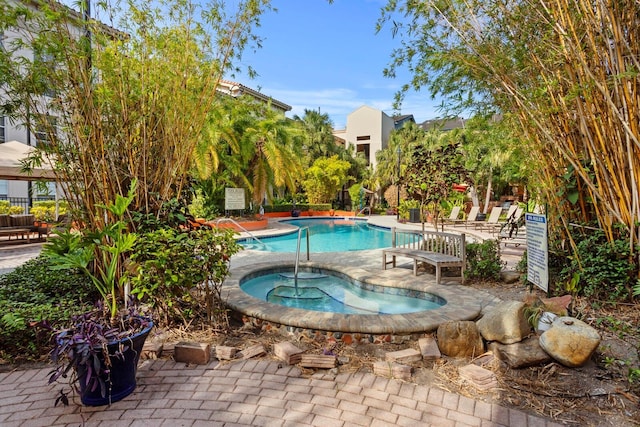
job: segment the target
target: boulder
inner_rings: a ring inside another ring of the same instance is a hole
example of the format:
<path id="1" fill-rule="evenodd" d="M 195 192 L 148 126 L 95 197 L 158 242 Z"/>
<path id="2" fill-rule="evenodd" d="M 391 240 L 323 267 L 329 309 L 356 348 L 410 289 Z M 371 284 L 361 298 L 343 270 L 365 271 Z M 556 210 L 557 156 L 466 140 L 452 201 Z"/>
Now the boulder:
<path id="1" fill-rule="evenodd" d="M 548 353 L 551 357 L 563 365 L 569 367 L 576 367 L 583 366 L 589 359 L 600 343 L 601 337 L 595 329 L 580 320 L 570 317 L 558 317 L 552 324 L 551 328 L 543 333 L 540 337 L 540 344 L 544 351 Z"/>
<path id="2" fill-rule="evenodd" d="M 520 279 L 521 275 L 519 272 L 510 270 L 504 270 L 500 272 L 500 279 L 505 283 L 510 284 L 518 282 Z"/>
<path id="3" fill-rule="evenodd" d="M 525 303 L 516 301 L 507 301 L 498 305 L 484 315 L 481 319 L 476 322 L 478 329 L 486 341 L 497 341 L 503 344 L 510 344 L 520 342 L 531 334 L 531 328 L 524 314 Z"/>
<path id="4" fill-rule="evenodd" d="M 440 325 L 437 330 L 437 336 L 438 346 L 441 353 L 451 357 L 475 357 L 484 353 L 484 343 L 474 321 L 452 321 Z"/>
<path id="5" fill-rule="evenodd" d="M 546 310 L 560 316 L 568 316 L 568 308 L 572 301 L 572 295 L 563 295 L 565 296 L 546 298 L 541 298 L 540 300 Z"/>
<path id="6" fill-rule="evenodd" d="M 538 336 L 533 336 L 521 342 L 507 345 L 496 342 L 489 344 L 489 348 L 499 360 L 503 361 L 511 368 L 516 369 L 539 365 L 550 362 L 551 358 L 540 346 Z"/>

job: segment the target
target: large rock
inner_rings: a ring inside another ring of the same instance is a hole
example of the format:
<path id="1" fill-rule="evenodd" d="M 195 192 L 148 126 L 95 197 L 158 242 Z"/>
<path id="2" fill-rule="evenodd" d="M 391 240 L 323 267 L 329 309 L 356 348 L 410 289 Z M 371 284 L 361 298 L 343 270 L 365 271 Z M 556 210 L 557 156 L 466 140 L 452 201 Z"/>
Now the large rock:
<path id="1" fill-rule="evenodd" d="M 438 346 L 441 353 L 451 357 L 476 357 L 484 353 L 484 343 L 474 321 L 456 321 L 454 322 L 448 322 L 440 325 L 437 330 L 437 334 Z"/>
<path id="2" fill-rule="evenodd" d="M 593 328 L 580 320 L 570 317 L 558 317 L 552 324 L 551 328 L 543 333 L 540 337 L 540 345 L 551 357 L 563 365 L 569 367 L 578 367 L 584 365 L 590 358 L 593 353 L 597 348 L 601 339 L 597 331 Z"/>
<path id="3" fill-rule="evenodd" d="M 531 334 L 531 328 L 524 314 L 525 303 L 516 301 L 509 301 L 499 304 L 493 309 L 484 315 L 481 319 L 476 322 L 478 329 L 486 341 L 497 341 L 503 344 L 510 344 L 520 342 Z"/>
<path id="4" fill-rule="evenodd" d="M 568 308 L 572 301 L 572 295 L 563 295 L 565 296 L 546 298 L 539 299 L 545 308 L 545 311 L 548 311 L 554 313 L 559 316 L 568 316 Z"/>
<path id="5" fill-rule="evenodd" d="M 533 336 L 521 342 L 507 345 L 496 342 L 489 344 L 489 350 L 493 352 L 498 359 L 503 361 L 510 367 L 516 369 L 539 365 L 550 362 L 551 358 L 540 346 L 538 336 Z"/>

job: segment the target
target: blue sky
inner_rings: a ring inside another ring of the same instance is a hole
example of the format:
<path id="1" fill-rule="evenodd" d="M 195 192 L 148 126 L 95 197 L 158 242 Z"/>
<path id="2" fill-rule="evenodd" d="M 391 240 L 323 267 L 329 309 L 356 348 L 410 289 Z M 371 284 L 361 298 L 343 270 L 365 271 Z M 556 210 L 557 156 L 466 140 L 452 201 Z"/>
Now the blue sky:
<path id="1" fill-rule="evenodd" d="M 256 32 L 264 38 L 262 48 L 256 52 L 248 51 L 243 55 L 241 66 L 252 66 L 260 75 L 251 81 L 245 74 L 226 77 L 288 104 L 294 108 L 287 115 L 292 118 L 294 114 L 302 116 L 305 109 L 313 109 L 329 115 L 336 129 L 344 128 L 347 114 L 364 104 L 381 110 L 390 115 L 396 113 L 392 106 L 395 92 L 410 79 L 407 72 L 398 73 L 396 80 L 383 77 L 383 70 L 388 63 L 393 48 L 399 46 L 399 41 L 392 38 L 387 26 L 379 34 L 375 34 L 375 25 L 385 0 L 335 0 L 332 5 L 326 0 L 273 0 L 272 5 L 279 10 L 262 16 L 262 25 Z M 400 113 L 413 114 L 417 123 L 443 115 L 437 109 L 440 102 L 431 100 L 427 91 L 408 93 Z"/>

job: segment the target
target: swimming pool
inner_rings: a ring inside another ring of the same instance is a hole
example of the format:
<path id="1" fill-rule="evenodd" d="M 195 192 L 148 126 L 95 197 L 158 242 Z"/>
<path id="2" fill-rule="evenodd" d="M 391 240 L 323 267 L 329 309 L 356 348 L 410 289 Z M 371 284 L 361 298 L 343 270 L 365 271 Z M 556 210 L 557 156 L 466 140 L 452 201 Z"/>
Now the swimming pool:
<path id="1" fill-rule="evenodd" d="M 302 232 L 301 251 L 306 252 L 306 233 L 309 232 L 309 252 L 329 252 L 356 251 L 382 248 L 391 246 L 391 234 L 388 228 L 369 225 L 366 220 L 338 218 L 311 218 L 280 221 L 300 228 L 310 227 Z M 253 239 L 249 238 L 239 240 L 239 243 L 247 249 L 275 252 L 296 252 L 298 236 L 298 231 L 293 231 L 288 234 L 271 237 L 261 237 L 260 240 L 265 244 L 260 244 Z"/>
<path id="2" fill-rule="evenodd" d="M 257 276 L 242 282 L 239 287 L 248 294 L 267 302 L 290 307 L 316 311 L 347 314 L 397 314 L 412 313 L 435 309 L 445 304 L 445 300 L 430 293 L 406 289 L 382 286 L 375 286 L 359 281 L 351 279 L 341 273 L 326 270 L 321 273 L 313 272 L 300 272 L 296 281 L 292 271 L 288 272 L 270 273 Z"/>

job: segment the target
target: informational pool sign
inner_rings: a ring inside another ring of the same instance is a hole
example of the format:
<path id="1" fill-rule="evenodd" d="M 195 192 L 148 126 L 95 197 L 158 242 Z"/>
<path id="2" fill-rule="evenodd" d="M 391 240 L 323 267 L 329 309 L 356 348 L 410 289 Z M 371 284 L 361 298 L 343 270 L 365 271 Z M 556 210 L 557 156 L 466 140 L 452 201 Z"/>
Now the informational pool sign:
<path id="1" fill-rule="evenodd" d="M 545 215 L 525 213 L 526 229 L 527 253 L 527 263 L 528 267 L 527 274 L 527 279 L 531 282 L 548 293 L 549 272 L 548 271 L 548 248 L 547 225 L 547 220 Z"/>
<path id="2" fill-rule="evenodd" d="M 244 210 L 246 205 L 245 202 L 245 190 L 242 188 L 225 188 L 225 210 Z"/>

